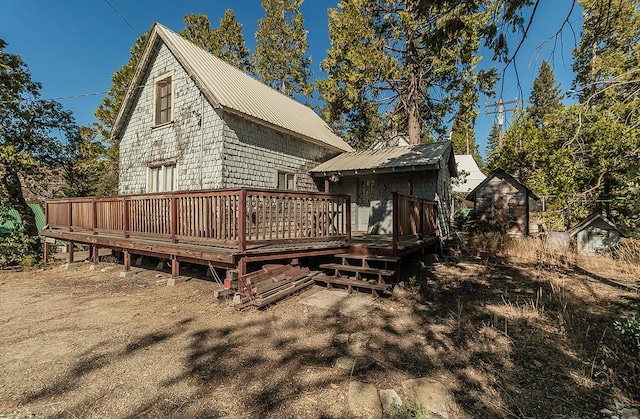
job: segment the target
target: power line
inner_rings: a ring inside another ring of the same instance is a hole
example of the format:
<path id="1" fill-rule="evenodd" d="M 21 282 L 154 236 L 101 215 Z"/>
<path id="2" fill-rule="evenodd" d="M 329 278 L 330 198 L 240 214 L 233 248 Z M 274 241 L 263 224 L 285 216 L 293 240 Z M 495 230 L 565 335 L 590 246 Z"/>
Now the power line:
<path id="1" fill-rule="evenodd" d="M 130 28 L 140 36 L 141 36 L 140 32 L 137 31 L 134 27 L 108 0 L 104 0 L 114 11 L 116 13 L 123 19 Z"/>

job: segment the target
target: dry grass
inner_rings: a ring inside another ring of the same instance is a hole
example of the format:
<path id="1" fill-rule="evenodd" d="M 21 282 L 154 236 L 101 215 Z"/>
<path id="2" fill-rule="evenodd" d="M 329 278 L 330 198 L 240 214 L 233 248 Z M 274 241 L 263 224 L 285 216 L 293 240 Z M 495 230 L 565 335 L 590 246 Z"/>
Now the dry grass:
<path id="1" fill-rule="evenodd" d="M 380 300 L 366 317 L 353 318 L 300 304 L 301 299 L 319 290 L 315 287 L 265 310 L 237 312 L 230 304 L 212 305 L 212 284 L 196 279 L 171 287 L 152 270 L 141 270 L 132 277 L 118 280 L 115 264 L 110 272 L 53 270 L 0 274 L 0 318 L 4 319 L 0 333 L 0 413 L 23 412 L 25 417 L 143 417 L 336 418 L 349 417 L 346 397 L 350 379 L 370 383 L 380 388 L 401 391 L 403 379 L 434 376 L 454 393 L 458 405 L 451 418 L 595 417 L 600 408 L 614 408 L 617 400 L 638 408 L 640 389 L 640 364 L 636 352 L 620 337 L 613 324 L 640 304 L 640 296 L 635 290 L 638 268 L 628 261 L 609 257 L 581 258 L 570 252 L 553 251 L 537 240 L 513 240 L 493 235 L 475 237 L 468 247 L 474 249 L 470 257 L 460 255 L 405 273 L 413 277 L 413 290 L 401 298 Z M 350 374 L 335 368 L 335 362 L 349 351 L 335 340 L 338 333 L 370 333 L 369 355 L 376 362 L 371 368 Z"/>

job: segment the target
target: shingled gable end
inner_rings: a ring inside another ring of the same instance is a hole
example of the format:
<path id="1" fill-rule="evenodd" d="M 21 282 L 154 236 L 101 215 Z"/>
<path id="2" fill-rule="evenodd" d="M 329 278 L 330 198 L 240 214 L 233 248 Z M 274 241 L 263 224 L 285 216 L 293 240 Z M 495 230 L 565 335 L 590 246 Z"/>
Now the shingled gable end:
<path id="1" fill-rule="evenodd" d="M 120 194 L 134 194 L 175 190 L 199 190 L 244 187 L 319 191 L 307 169 L 342 152 L 353 151 L 351 147 L 331 131 L 328 125 L 310 108 L 268 87 L 156 22 L 152 28 L 147 42 L 113 129 L 112 137 L 120 142 Z"/>

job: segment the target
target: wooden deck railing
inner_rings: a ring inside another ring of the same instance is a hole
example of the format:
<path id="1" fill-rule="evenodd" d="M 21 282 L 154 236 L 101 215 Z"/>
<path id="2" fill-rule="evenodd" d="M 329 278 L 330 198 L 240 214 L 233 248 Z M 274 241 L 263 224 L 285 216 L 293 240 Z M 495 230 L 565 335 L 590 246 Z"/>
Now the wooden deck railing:
<path id="1" fill-rule="evenodd" d="M 435 201 L 394 192 L 393 197 L 393 246 L 394 254 L 397 250 L 399 242 L 402 238 L 411 237 L 417 237 L 422 238 L 426 236 L 437 234 L 437 211 L 438 203 Z"/>
<path id="2" fill-rule="evenodd" d="M 196 192 L 180 192 L 96 198 L 75 198 L 50 200 L 45 203 L 47 223 L 51 228 L 65 228 L 71 231 L 89 231 L 95 234 L 111 234 L 162 239 L 176 242 L 204 242 L 237 246 L 240 252 L 245 252 L 247 245 L 268 242 L 288 242 L 296 240 L 345 239 L 349 242 L 351 237 L 350 216 L 350 197 L 346 195 L 271 191 L 250 189 L 234 189 Z"/>

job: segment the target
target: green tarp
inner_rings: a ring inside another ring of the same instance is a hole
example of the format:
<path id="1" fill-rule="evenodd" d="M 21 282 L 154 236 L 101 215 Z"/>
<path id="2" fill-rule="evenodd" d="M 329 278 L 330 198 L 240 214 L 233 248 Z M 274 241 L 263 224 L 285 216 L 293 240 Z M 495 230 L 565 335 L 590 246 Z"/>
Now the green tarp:
<path id="1" fill-rule="evenodd" d="M 6 233 L 10 233 L 21 226 L 21 217 L 15 209 L 7 210 L 0 210 L 0 234 Z M 35 215 L 38 231 L 42 230 L 46 224 L 46 220 L 44 212 L 42 208 L 39 204 L 29 204 L 29 206 Z M 13 222 L 17 219 L 17 223 Z"/>

